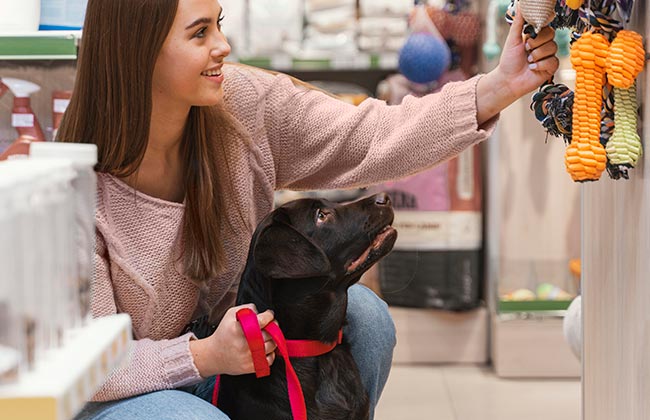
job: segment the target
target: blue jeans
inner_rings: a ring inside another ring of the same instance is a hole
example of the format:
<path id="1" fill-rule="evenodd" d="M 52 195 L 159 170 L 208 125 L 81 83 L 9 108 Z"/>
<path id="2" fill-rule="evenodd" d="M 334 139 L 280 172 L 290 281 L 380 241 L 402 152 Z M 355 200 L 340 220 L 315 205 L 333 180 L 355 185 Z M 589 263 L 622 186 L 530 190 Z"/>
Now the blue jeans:
<path id="1" fill-rule="evenodd" d="M 374 415 L 374 410 L 389 375 L 394 347 L 396 343 L 395 328 L 386 304 L 369 289 L 361 285 L 353 285 L 348 292 L 349 301 L 347 314 L 348 324 L 344 329 L 344 335 L 350 345 L 353 356 L 359 368 L 362 381 L 368 393 L 370 401 L 371 420 Z M 74 420 L 216 420 L 228 420 L 228 417 L 210 403 L 215 378 L 211 377 L 196 385 L 177 390 L 163 390 L 137 396 L 122 400 L 100 403 L 90 402 Z"/>

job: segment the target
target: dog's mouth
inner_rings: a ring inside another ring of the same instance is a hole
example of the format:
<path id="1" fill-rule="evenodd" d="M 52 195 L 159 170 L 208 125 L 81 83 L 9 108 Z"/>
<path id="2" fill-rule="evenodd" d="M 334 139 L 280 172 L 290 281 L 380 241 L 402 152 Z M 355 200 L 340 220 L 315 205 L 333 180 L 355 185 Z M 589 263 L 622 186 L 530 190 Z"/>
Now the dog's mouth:
<path id="1" fill-rule="evenodd" d="M 391 251 L 397 238 L 397 232 L 391 225 L 387 225 L 378 232 L 368 247 L 357 259 L 352 261 L 348 266 L 346 272 L 347 275 L 352 275 L 364 272 L 380 259 Z"/>

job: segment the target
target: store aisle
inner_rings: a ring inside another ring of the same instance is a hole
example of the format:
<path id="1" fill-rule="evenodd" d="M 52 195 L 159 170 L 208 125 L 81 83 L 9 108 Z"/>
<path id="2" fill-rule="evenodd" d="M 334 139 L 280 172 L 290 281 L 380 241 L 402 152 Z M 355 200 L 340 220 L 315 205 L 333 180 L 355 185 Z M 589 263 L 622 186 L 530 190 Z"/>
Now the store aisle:
<path id="1" fill-rule="evenodd" d="M 429 366 L 395 365 L 392 370 L 391 375 L 376 412 L 375 420 L 522 420 L 580 420 L 580 401 L 581 389 L 579 380 L 514 380 L 498 378 L 489 367 L 479 366 Z"/>

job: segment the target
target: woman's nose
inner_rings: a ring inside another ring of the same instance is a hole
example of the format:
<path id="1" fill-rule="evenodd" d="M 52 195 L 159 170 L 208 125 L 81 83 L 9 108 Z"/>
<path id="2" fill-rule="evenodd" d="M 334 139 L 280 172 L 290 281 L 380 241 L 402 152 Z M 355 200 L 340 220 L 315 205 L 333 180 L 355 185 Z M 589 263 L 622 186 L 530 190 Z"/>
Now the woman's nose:
<path id="1" fill-rule="evenodd" d="M 231 47 L 226 38 L 222 33 L 218 33 L 215 43 L 211 51 L 211 56 L 216 58 L 225 57 L 229 55 L 231 51 Z"/>

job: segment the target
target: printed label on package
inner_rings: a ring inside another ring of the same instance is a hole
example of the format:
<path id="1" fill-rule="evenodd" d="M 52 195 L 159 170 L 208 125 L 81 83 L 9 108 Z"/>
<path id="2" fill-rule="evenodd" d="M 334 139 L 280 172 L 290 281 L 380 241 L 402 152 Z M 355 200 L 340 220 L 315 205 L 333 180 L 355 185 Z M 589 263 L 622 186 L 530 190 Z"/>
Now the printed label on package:
<path id="1" fill-rule="evenodd" d="M 69 105 L 70 101 L 69 99 L 54 99 L 53 104 L 53 111 L 56 113 L 64 113 Z"/>
<path id="2" fill-rule="evenodd" d="M 12 126 L 17 128 L 26 127 L 34 127 L 34 115 L 32 114 L 12 114 Z"/>

